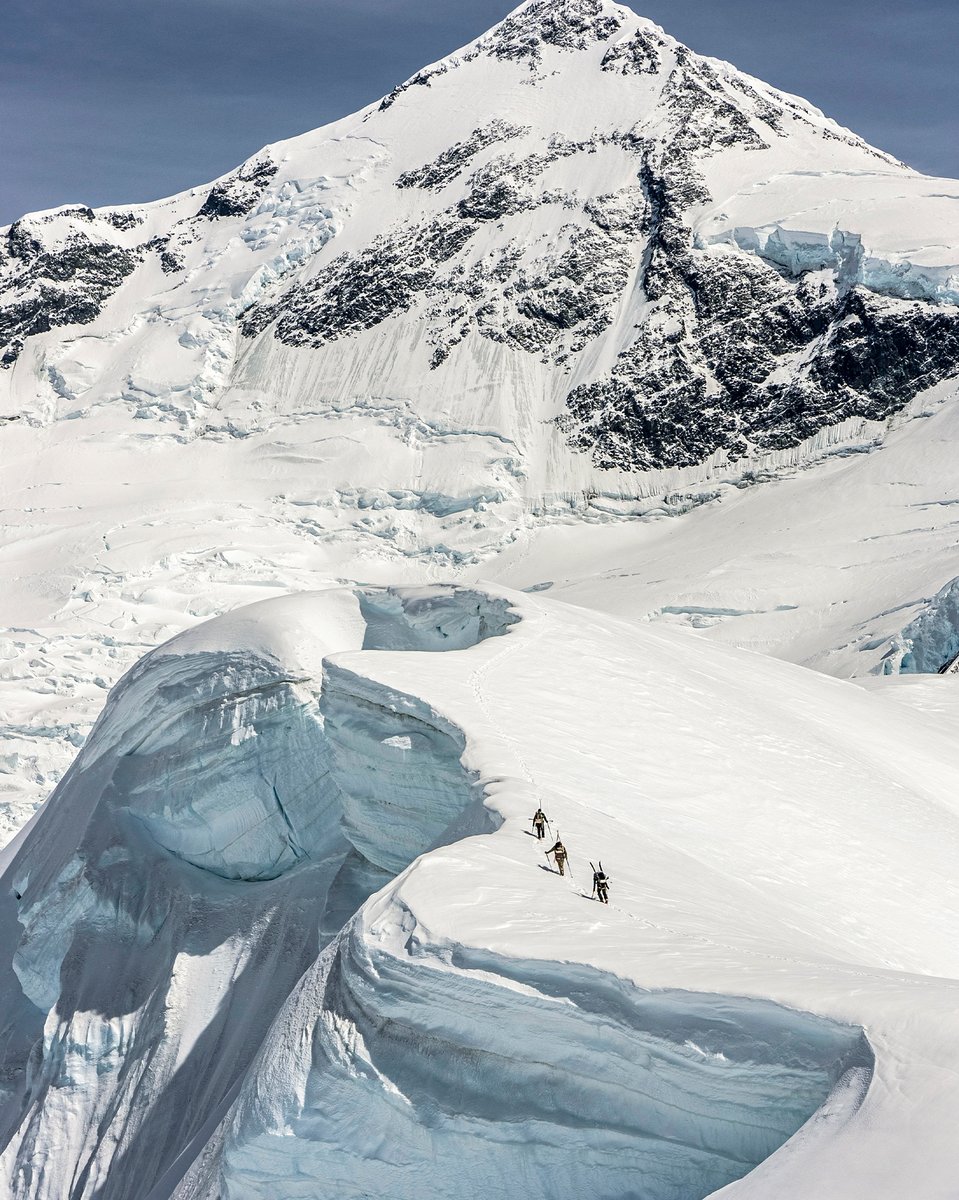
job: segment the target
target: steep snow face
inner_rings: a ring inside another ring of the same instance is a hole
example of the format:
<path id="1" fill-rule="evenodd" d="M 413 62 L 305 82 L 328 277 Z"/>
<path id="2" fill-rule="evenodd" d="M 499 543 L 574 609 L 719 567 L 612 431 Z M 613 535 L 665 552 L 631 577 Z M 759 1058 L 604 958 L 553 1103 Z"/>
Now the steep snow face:
<path id="1" fill-rule="evenodd" d="M 664 499 L 653 494 L 639 502 L 596 496 L 583 505 L 577 518 L 532 531 L 481 567 L 483 574 L 514 587 L 535 589 L 585 607 L 691 629 L 703 637 L 778 656 L 846 679 L 901 670 L 937 671 L 948 662 L 955 639 L 955 609 L 948 593 L 956 571 L 956 446 L 959 439 L 959 414 L 954 387 L 948 385 L 927 395 L 897 427 L 851 421 L 837 436 L 818 439 L 814 469 L 799 454 L 783 453 L 776 474 L 763 472 L 734 484 L 696 482 Z"/>
<path id="2" fill-rule="evenodd" d="M 278 1089 L 263 1098 L 258 1080 L 242 1103 L 213 1195 L 248 1200 L 309 1195 L 420 1195 L 426 1179 L 432 1195 L 468 1199 L 480 1186 L 489 1197 L 513 1197 L 519 1179 L 530 1196 L 642 1196 L 655 1200 L 692 1200 L 736 1180 L 782 1145 L 832 1095 L 835 1112 L 854 1110 L 870 1079 L 873 1058 L 860 1031 L 759 1002 L 677 992 L 643 992 L 583 965 L 523 962 L 456 948 L 439 970 L 418 945 L 409 953 L 384 952 L 356 923 L 307 975 L 259 1059 Z M 374 933 L 418 937 L 413 915 L 376 901 L 364 916 Z M 295 1060 L 284 1048 L 301 1047 Z"/>
<path id="3" fill-rule="evenodd" d="M 471 780 L 458 760 L 463 746 L 417 698 L 368 685 L 364 698 L 323 674 L 326 652 L 374 645 L 390 611 L 402 637 L 442 644 L 454 626 L 462 647 L 503 631 L 512 619 L 505 600 L 454 589 L 360 595 L 333 589 L 257 608 L 179 638 L 148 656 L 118 684 L 96 729 L 36 826 L 7 864 L 2 964 L 6 1035 L 1 1116 L 4 1194 L 19 1197 L 122 1197 L 162 1175 L 215 1117 L 252 1058 L 272 1018 L 318 950 L 370 894 L 434 843 L 474 800 Z M 371 631 L 360 609 L 374 604 L 380 621 Z"/>

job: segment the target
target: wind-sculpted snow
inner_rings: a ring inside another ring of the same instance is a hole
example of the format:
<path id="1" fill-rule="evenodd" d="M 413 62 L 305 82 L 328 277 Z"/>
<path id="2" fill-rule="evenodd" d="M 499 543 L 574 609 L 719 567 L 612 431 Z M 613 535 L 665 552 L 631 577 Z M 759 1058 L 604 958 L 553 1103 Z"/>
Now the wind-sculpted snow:
<path id="1" fill-rule="evenodd" d="M 466 745 L 460 731 L 448 726 L 412 698 L 362 686 L 364 681 L 331 668 L 324 695 L 323 712 L 327 736 L 332 744 L 333 772 L 341 796 L 343 831 L 362 858 L 392 875 L 443 838 L 445 831 L 469 805 L 480 799 L 460 763 Z"/>
<path id="2" fill-rule="evenodd" d="M 422 942 L 415 918 L 388 892 L 372 902 L 307 974 L 264 1048 L 259 1069 L 239 1099 L 216 1179 L 205 1195 L 241 1200 L 280 1200 L 297 1195 L 415 1197 L 426 1193 L 449 1200 L 473 1200 L 479 1179 L 489 1200 L 513 1200 L 521 1183 L 525 1195 L 560 1200 L 589 1194 L 650 1200 L 698 1200 L 740 1177 L 782 1145 L 834 1091 L 851 1111 L 866 1091 L 873 1061 L 862 1032 L 758 1002 L 679 992 L 644 992 L 585 966 L 499 958 L 454 945 L 439 952 Z"/>
<path id="3" fill-rule="evenodd" d="M 503 636 L 518 619 L 506 600 L 466 588 L 364 589 L 357 594 L 366 626 L 363 649 L 421 651 L 464 650 L 491 637 Z"/>
<path id="4" fill-rule="evenodd" d="M 128 1198 L 132 1181 L 158 1179 L 218 1112 L 255 1053 L 263 1033 L 305 967 L 366 898 L 439 838 L 477 797 L 459 760 L 464 742 L 456 729 L 441 730 L 418 700 L 368 685 L 363 696 L 321 672 L 326 651 L 408 642 L 439 648 L 474 644 L 515 622 L 503 600 L 453 588 L 362 595 L 350 590 L 321 593 L 269 611 L 281 618 L 273 634 L 256 613 L 171 643 L 143 659 L 118 685 L 86 746 L 6 872 L 11 900 L 2 933 L 7 1048 L 0 1125 L 6 1195 L 32 1200 Z M 284 640 L 314 618 L 327 636 L 284 664 Z M 361 601 L 376 611 L 371 633 L 362 617 Z M 394 638 L 385 629 L 391 612 L 399 630 Z"/>
<path id="5" fill-rule="evenodd" d="M 3 1042 L 0 1170 L 10 1200 L 268 1200 L 369 1195 L 514 1198 L 518 1180 L 533 1200 L 582 1195 L 689 1200 L 760 1178 L 793 1200 L 796 1171 L 826 1195 L 875 1200 L 874 1171 L 899 1181 L 889 1130 L 902 1124 L 928 1152 L 927 1177 L 952 1169 L 952 1109 L 923 1084 L 934 1049 L 950 1073 L 956 960 L 951 875 L 959 823 L 951 800 L 959 775 L 941 739 L 905 710 L 797 668 L 524 595 L 482 587 L 336 588 L 258 604 L 173 639 L 126 676 L 57 794 L 6 858 L 0 928 Z M 570 846 L 572 876 L 551 872 L 527 823 L 537 801 Z M 589 904 L 587 862 L 600 853 L 613 878 L 613 904 Z M 873 835 L 894 821 L 895 840 Z"/>
<path id="6" fill-rule="evenodd" d="M 171 657 L 168 671 L 147 668 L 152 697 L 161 697 L 168 714 L 157 714 L 157 701 L 148 702 L 157 724 L 129 749 L 123 748 L 111 782 L 131 814 L 142 822 L 158 843 L 184 860 L 228 878 L 255 880 L 277 877 L 303 858 L 322 858 L 330 824 L 335 823 L 335 793 L 322 782 L 329 772 L 328 752 L 309 682 L 285 678 L 267 664 L 248 657 L 212 653 Z"/>

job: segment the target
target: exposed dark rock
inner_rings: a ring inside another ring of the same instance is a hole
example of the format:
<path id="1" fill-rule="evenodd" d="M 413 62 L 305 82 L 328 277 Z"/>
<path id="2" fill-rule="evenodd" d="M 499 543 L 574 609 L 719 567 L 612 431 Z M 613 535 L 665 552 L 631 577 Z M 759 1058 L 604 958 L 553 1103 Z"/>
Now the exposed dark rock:
<path id="1" fill-rule="evenodd" d="M 0 307 L 0 367 L 9 368 L 16 361 L 27 337 L 64 325 L 88 323 L 99 315 L 103 304 L 142 259 L 143 249 L 126 250 L 104 241 L 96 240 L 77 229 L 66 242 L 49 250 L 19 222 L 10 227 L 6 240 L 6 262 L 0 260 L 0 278 L 4 292 L 14 298 Z"/>
<path id="2" fill-rule="evenodd" d="M 922 390 L 959 372 L 959 312 L 929 304 L 883 298 L 858 287 L 844 291 L 815 274 L 788 279 L 777 266 L 738 251 L 696 248 L 667 181 L 648 164 L 643 174 L 649 205 L 643 287 L 654 307 L 607 379 L 575 388 L 567 400 L 568 414 L 559 421 L 575 447 L 589 453 L 600 467 L 632 470 L 697 464 L 722 449 L 734 460 L 752 449 L 781 449 L 796 445 L 823 428 L 853 417 L 881 420 L 900 410 Z"/>
<path id="3" fill-rule="evenodd" d="M 358 254 L 340 256 L 308 284 L 288 291 L 277 303 L 255 306 L 245 314 L 242 331 L 250 337 L 272 324 L 275 337 L 293 346 L 319 346 L 409 310 L 421 296 L 427 306 L 418 314 L 427 321 L 434 368 L 470 333 L 561 362 L 608 326 L 633 269 L 646 203 L 640 186 L 591 200 L 587 205 L 573 195 L 543 190 L 536 181 L 553 161 L 579 154 L 593 154 L 600 145 L 617 145 L 630 154 L 642 154 L 643 143 L 630 134 L 613 133 L 578 143 L 557 135 L 539 153 L 522 157 L 500 156 L 472 173 L 463 199 L 432 222 L 398 227 Z M 546 203 L 564 208 L 580 222 L 568 221 L 541 247 L 508 245 L 465 267 L 458 257 L 483 224 L 502 221 Z M 440 171 L 460 171 L 473 154 L 458 150 L 440 165 Z M 431 163 L 419 179 L 437 179 Z"/>
<path id="4" fill-rule="evenodd" d="M 6 237 L 5 256 L 11 259 L 17 259 L 24 263 L 28 263 L 36 259 L 43 251 L 43 245 L 39 238 L 26 227 L 22 221 L 16 221 L 9 227 Z"/>
<path id="5" fill-rule="evenodd" d="M 485 222 L 498 221 L 508 215 L 530 209 L 539 200 L 527 186 L 522 164 L 507 157 L 499 157 L 471 177 L 471 191 L 457 203 L 457 212 L 462 218 Z"/>
<path id="6" fill-rule="evenodd" d="M 657 74 L 662 66 L 662 52 L 666 46 L 665 39 L 651 32 L 637 31 L 631 38 L 613 45 L 606 51 L 601 66 L 604 71 L 625 74 Z"/>
<path id="7" fill-rule="evenodd" d="M 360 254 L 339 256 L 307 284 L 291 289 L 275 306 L 254 306 L 243 316 L 242 331 L 250 337 L 275 320 L 275 336 L 288 345 L 316 347 L 372 327 L 412 307 L 415 297 L 433 285 L 437 267 L 459 252 L 475 231 L 475 226 L 447 215 L 420 227 L 405 227 L 392 236 L 378 237 Z"/>
<path id="8" fill-rule="evenodd" d="M 247 215 L 254 209 L 272 177 L 277 173 L 278 167 L 269 158 L 260 158 L 243 166 L 227 178 L 214 186 L 196 215 L 200 218 L 217 219 Z"/>
<path id="9" fill-rule="evenodd" d="M 181 255 L 173 251 L 165 249 L 161 252 L 160 259 L 161 268 L 164 274 L 174 274 L 184 269 L 184 261 Z"/>
<path id="10" fill-rule="evenodd" d="M 91 207 L 83 205 L 60 208 L 50 215 L 50 219 L 62 218 L 66 217 L 84 221 L 85 222 L 91 222 L 96 219 L 96 215 Z"/>
<path id="11" fill-rule="evenodd" d="M 551 138 L 544 151 L 519 158 L 507 155 L 496 157 L 469 178 L 470 191 L 458 202 L 457 210 L 462 217 L 484 222 L 498 221 L 507 216 L 549 203 L 562 203 L 563 196 L 554 192 L 536 191 L 533 186 L 550 165 L 562 159 L 581 154 L 593 154 L 602 145 L 618 145 L 631 152 L 642 154 L 645 145 L 630 133 L 616 133 L 598 134 L 577 143 L 558 134 Z"/>
<path id="12" fill-rule="evenodd" d="M 419 72 L 408 80 L 394 88 L 380 103 L 379 110 L 383 111 L 392 106 L 397 98 L 410 88 L 416 86 L 430 86 L 433 79 L 446 74 L 449 69 L 445 63 Z"/>
<path id="13" fill-rule="evenodd" d="M 502 120 L 496 120 L 473 132 L 467 140 L 455 144 L 440 155 L 434 161 L 419 168 L 406 172 L 399 177 L 396 185 L 400 188 L 416 188 L 438 191 L 460 175 L 476 155 L 488 146 L 522 136 L 529 128 L 512 125 Z"/>
<path id="14" fill-rule="evenodd" d="M 738 104 L 724 85 L 722 77 L 706 62 L 695 58 L 681 46 L 677 54 L 677 64 L 667 80 L 663 93 L 663 99 L 673 123 L 672 153 L 695 154 L 706 157 L 736 144 L 753 151 L 769 147 L 750 122 L 751 112 Z"/>
<path id="15" fill-rule="evenodd" d="M 510 325 L 507 340 L 531 352 L 540 352 L 560 341 L 559 334 L 575 332 L 576 337 L 565 343 L 561 359 L 578 351 L 610 325 L 635 263 L 635 241 L 644 219 L 645 205 L 641 190 L 637 188 L 595 199 L 585 209 L 593 225 L 568 227 L 569 247 L 565 251 L 536 260 L 531 269 L 520 271 L 512 288 L 516 312 L 525 321 Z"/>
<path id="16" fill-rule="evenodd" d="M 143 224 L 143 218 L 135 213 L 130 211 L 115 211 L 103 215 L 104 219 L 108 221 L 113 227 L 124 232 Z"/>
<path id="17" fill-rule="evenodd" d="M 543 45 L 574 51 L 585 49 L 594 43 L 607 40 L 619 30 L 623 21 L 618 14 L 609 13 L 601 0 L 537 0 L 520 11 L 506 18 L 479 46 L 482 51 L 500 59 L 526 61 L 534 68 L 540 64 Z"/>
<path id="18" fill-rule="evenodd" d="M 737 75 L 730 77 L 727 81 L 730 87 L 744 97 L 757 117 L 772 130 L 781 136 L 786 136 L 783 129 L 784 109 L 769 97 L 750 84 L 743 78 Z"/>

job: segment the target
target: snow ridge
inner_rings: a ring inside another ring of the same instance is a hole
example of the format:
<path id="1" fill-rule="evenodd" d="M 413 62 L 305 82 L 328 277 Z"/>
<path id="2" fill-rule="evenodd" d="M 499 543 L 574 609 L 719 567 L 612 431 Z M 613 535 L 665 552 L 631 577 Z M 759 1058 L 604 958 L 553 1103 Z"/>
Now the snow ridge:
<path id="1" fill-rule="evenodd" d="M 272 1086 L 265 1093 L 259 1072 L 238 1101 L 216 1182 L 206 1193 L 254 1200 L 305 1189 L 331 1195 L 357 1189 L 368 1194 L 412 1197 L 428 1177 L 432 1193 L 450 1200 L 473 1196 L 479 1175 L 489 1196 L 513 1196 L 517 1179 L 528 1180 L 537 1195 L 573 1198 L 591 1189 L 605 1195 L 633 1195 L 639 1179 L 650 1200 L 682 1200 L 710 1193 L 740 1177 L 788 1139 L 833 1090 L 853 1087 L 863 1095 L 873 1067 L 862 1033 L 759 1003 L 680 993 L 643 993 L 582 966 L 472 955 L 466 947 L 446 946 L 435 964 L 412 915 L 390 890 L 368 905 L 305 978 L 261 1055 Z M 180 1200 L 201 1195 L 195 1179 L 177 1193 Z M 343 1156 L 343 1144 L 355 1144 L 357 1152 Z M 370 1132 L 356 1142 L 357 1127 Z"/>
<path id="2" fill-rule="evenodd" d="M 329 1121 L 353 1123 L 352 1105 L 385 1107 L 379 1135 L 397 1139 L 407 1165 L 427 1147 L 437 1194 L 465 1196 L 473 1185 L 457 1167 L 505 1094 L 520 1097 L 543 1068 L 496 1045 L 518 1021 L 573 1050 L 568 1078 L 548 1068 L 550 1105 L 522 1118 L 529 1133 L 517 1142 L 507 1119 L 492 1166 L 500 1192 L 521 1168 L 553 1182 L 554 1194 L 573 1195 L 597 1170 L 612 1188 L 640 1170 L 661 1178 L 656 1200 L 703 1193 L 742 1174 L 787 1139 L 851 1071 L 869 1072 L 871 1059 L 859 1032 L 761 1005 L 725 1004 L 709 998 L 635 996 L 613 979 L 562 977 L 548 965 L 472 961 L 467 946 L 442 950 L 443 972 L 389 880 L 425 851 L 500 827 L 466 768 L 463 732 L 417 698 L 305 650 L 298 622 L 319 605 L 332 637 L 392 658 L 453 649 L 457 655 L 505 634 L 518 621 L 505 598 L 461 589 L 433 589 L 331 592 L 285 603 L 278 629 L 299 648 L 296 667 L 271 643 L 256 609 L 226 628 L 221 650 L 212 650 L 212 632 L 185 636 L 147 657 L 116 689 L 99 725 L 6 875 L 17 901 L 7 978 L 22 990 L 11 1020 L 32 1068 L 6 1099 L 2 1167 L 11 1198 L 47 1200 L 53 1181 L 68 1178 L 71 1198 L 127 1196 L 131 1179 L 173 1179 L 213 1116 L 225 1113 L 271 1022 L 283 1046 L 313 1044 L 310 1079 L 294 1086 L 300 1115 L 285 1111 L 279 1128 L 301 1128 L 297 1172 L 329 1188 L 340 1167 L 328 1159 Z M 243 1182 L 271 1129 L 232 1135 L 220 1169 L 228 1195 L 267 1195 L 290 1176 L 281 1162 L 277 1181 Z M 404 1195 L 390 1158 L 377 1155 L 365 1166 L 367 1187 Z M 307 1029 L 289 1030 L 279 1009 L 304 990 L 318 998 Z M 605 1084 L 584 1093 L 575 1081 L 596 1071 L 596 1044 L 604 1044 Z M 584 1136 L 557 1158 L 552 1126 L 582 1128 Z M 294 982 L 317 952 L 316 931 L 332 945 L 295 991 Z M 687 1130 L 675 1128 L 675 1108 L 698 1094 Z M 397 1094 L 413 1105 L 401 1122 L 388 1118 Z M 436 1023 L 462 1011 L 485 1016 L 443 1029 Z M 109 997 L 128 971 L 131 981 L 121 1004 Z M 381 897 L 355 921 L 355 908 L 377 889 Z M 604 1117 L 612 1103 L 624 1115 L 614 1130 Z M 784 1022 L 790 1051 L 782 1061 L 771 1047 L 783 1040 Z M 648 1082 L 634 1080 L 637 1061 L 648 1064 Z M 320 1120 L 327 1132 L 318 1146 L 309 1131 Z"/>
<path id="3" fill-rule="evenodd" d="M 6 1060 L 6 1078 L 18 1080 L 2 1097 L 0 1170 L 10 1197 L 48 1200 L 68 1180 L 70 1197 L 127 1197 L 132 1181 L 163 1175 L 230 1097 L 277 1010 L 316 953 L 317 929 L 332 937 L 365 899 L 443 835 L 477 799 L 459 760 L 464 746 L 457 730 L 443 730 L 417 699 L 367 685 L 364 696 L 331 666 L 319 679 L 305 666 L 284 670 L 273 650 L 210 649 L 188 635 L 149 655 L 119 683 L 83 751 L 52 798 L 43 821 L 7 870 L 15 909 L 7 914 L 3 989 L 10 993 L 9 1026 L 17 1033 Z M 337 648 L 401 644 L 444 649 L 499 635 L 514 620 L 503 602 L 464 589 L 371 594 L 335 590 L 311 598 L 324 609 Z M 390 822 L 384 819 L 396 802 L 395 780 L 408 781 L 406 807 Z M 361 600 L 376 611 L 369 627 L 361 616 Z M 130 984 L 115 997 L 112 990 L 128 968 Z M 490 826 L 484 812 L 473 831 Z"/>

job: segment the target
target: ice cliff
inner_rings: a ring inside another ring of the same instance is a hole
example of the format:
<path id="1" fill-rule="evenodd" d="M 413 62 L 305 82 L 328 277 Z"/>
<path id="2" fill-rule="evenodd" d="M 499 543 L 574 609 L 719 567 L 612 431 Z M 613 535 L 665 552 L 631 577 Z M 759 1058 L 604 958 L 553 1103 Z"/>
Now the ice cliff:
<path id="1" fill-rule="evenodd" d="M 904 1177 L 887 1131 L 900 1125 L 918 1139 L 929 1196 L 950 1171 L 949 1113 L 924 1062 L 950 1063 L 951 867 L 959 826 L 950 758 L 911 712 L 796 668 L 497 588 L 334 589 L 261 603 L 183 634 L 147 657 L 117 685 L 93 734 L 46 808 L 3 857 L 3 1188 L 15 1200 L 382 1195 L 488 1195 L 577 1196 L 587 1184 L 610 1196 L 689 1200 L 765 1177 L 789 1197 L 801 1177 L 829 1196 L 893 1195 Z M 526 826 L 538 800 L 571 846 L 573 878 L 551 874 Z M 614 882 L 614 905 L 600 914 L 583 892 L 590 855 L 602 856 Z M 900 739 L 910 739 L 909 770 L 894 753 Z M 885 818 L 899 823 L 895 840 L 879 835 Z M 790 844 L 774 840 L 789 812 Z"/>

